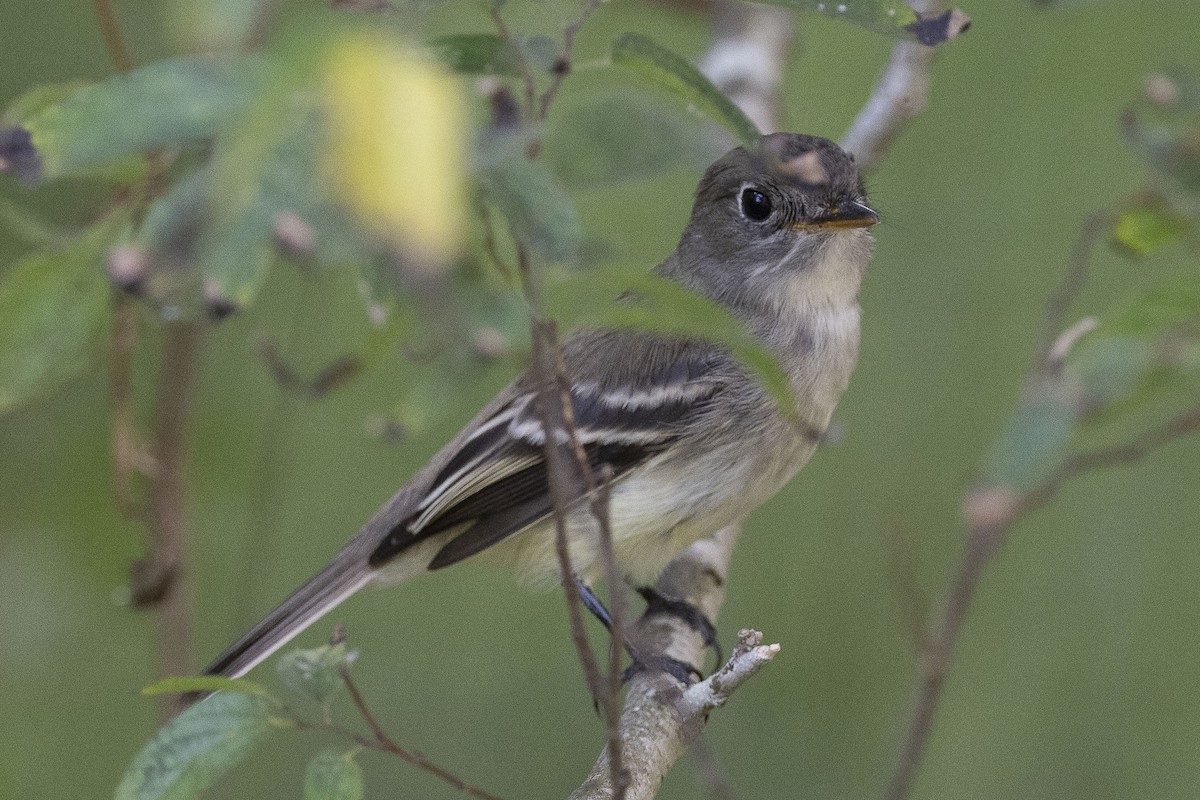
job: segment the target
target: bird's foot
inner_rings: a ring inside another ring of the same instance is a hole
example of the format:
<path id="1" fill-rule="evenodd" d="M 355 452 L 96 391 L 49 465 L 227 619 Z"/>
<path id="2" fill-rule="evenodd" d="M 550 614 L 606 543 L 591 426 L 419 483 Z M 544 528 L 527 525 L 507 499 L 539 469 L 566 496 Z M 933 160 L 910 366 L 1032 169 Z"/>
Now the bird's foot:
<path id="1" fill-rule="evenodd" d="M 663 614 L 673 616 L 681 620 L 701 635 L 704 645 L 713 650 L 718 667 L 724 662 L 723 650 L 718 640 L 715 626 L 701 610 L 691 603 L 664 595 L 651 586 L 637 588 L 638 593 L 647 601 L 647 607 L 642 618 Z"/>

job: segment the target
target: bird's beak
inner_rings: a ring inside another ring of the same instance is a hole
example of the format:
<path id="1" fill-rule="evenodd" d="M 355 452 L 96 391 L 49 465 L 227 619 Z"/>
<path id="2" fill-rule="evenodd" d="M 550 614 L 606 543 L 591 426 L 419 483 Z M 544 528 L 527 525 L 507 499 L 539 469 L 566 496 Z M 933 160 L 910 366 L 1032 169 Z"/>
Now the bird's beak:
<path id="1" fill-rule="evenodd" d="M 827 214 L 798 223 L 794 227 L 800 230 L 821 230 L 835 228 L 858 228 L 872 226 L 880 221 L 879 215 L 872 209 L 864 203 L 854 200 L 848 200 L 834 206 Z"/>

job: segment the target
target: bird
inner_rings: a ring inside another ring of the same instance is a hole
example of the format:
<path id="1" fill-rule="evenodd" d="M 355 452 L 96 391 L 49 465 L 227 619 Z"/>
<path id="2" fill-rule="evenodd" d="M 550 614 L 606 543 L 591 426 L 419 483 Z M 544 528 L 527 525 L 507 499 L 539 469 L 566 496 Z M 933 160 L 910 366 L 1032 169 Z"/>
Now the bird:
<path id="1" fill-rule="evenodd" d="M 874 249 L 871 226 L 879 222 L 852 156 L 824 137 L 778 132 L 730 151 L 707 168 L 696 189 L 692 211 L 676 248 L 654 272 L 725 307 L 776 360 L 789 381 L 791 409 L 782 409 L 758 379 L 722 343 L 638 329 L 581 329 L 561 342 L 561 359 L 577 440 L 596 486 L 606 493 L 614 559 L 624 579 L 633 587 L 650 586 L 671 559 L 690 544 L 740 520 L 780 490 L 808 462 L 824 435 L 857 361 L 860 336 L 859 291 Z M 537 374 L 528 369 L 509 384 L 362 526 L 325 566 L 217 658 L 205 673 L 239 678 L 367 583 L 396 583 L 483 554 L 513 568 L 524 582 L 543 586 L 576 579 L 585 590 L 605 575 L 597 522 L 584 488 L 578 486 L 564 512 L 573 577 L 560 575 Z"/>

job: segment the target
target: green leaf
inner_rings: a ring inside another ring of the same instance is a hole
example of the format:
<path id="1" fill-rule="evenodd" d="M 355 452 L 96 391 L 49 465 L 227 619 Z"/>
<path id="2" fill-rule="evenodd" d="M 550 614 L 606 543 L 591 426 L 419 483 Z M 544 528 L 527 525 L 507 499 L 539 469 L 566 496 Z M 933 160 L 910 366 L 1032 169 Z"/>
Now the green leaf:
<path id="1" fill-rule="evenodd" d="M 1030 491 L 1044 482 L 1063 461 L 1067 446 L 1076 431 L 1078 416 L 1071 394 L 1056 380 L 1047 379 L 1022 399 L 992 446 L 985 462 L 983 479 L 986 485 L 1006 487 L 1020 493 Z"/>
<path id="2" fill-rule="evenodd" d="M 636 74 L 680 100 L 691 110 L 701 113 L 726 128 L 743 145 L 752 146 L 758 143 L 761 134 L 754 123 L 687 60 L 640 34 L 628 33 L 618 39 L 613 48 L 612 61 Z"/>
<path id="3" fill-rule="evenodd" d="M 304 800 L 361 800 L 364 790 L 362 771 L 350 755 L 327 750 L 317 754 L 307 765 L 304 788 Z"/>
<path id="4" fill-rule="evenodd" d="M 32 183 L 71 174 L 80 174 L 93 167 L 154 148 L 176 145 L 212 138 L 222 124 L 249 104 L 261 62 L 249 57 L 218 59 L 197 56 L 159 62 L 81 89 L 31 115 L 20 126 L 0 131 L 0 160 L 6 164 L 5 169 Z"/>
<path id="5" fill-rule="evenodd" d="M 700 171 L 716 157 L 709 140 L 686 112 L 647 95 L 626 90 L 611 96 L 589 97 L 587 102 L 559 107 L 551 120 L 551 129 L 543 139 L 543 157 L 566 186 L 585 189 L 647 179 L 681 167 L 693 168 Z"/>
<path id="6" fill-rule="evenodd" d="M 267 697 L 266 690 L 257 683 L 241 678 L 234 679 L 223 676 L 206 675 L 202 676 L 185 676 L 164 678 L 141 689 L 142 695 L 151 695 L 223 691 L 256 693 Z"/>
<path id="7" fill-rule="evenodd" d="M 1115 421 L 1169 391 L 1187 386 L 1200 371 L 1200 272 L 1189 270 L 1142 293 L 1122 308 L 1109 315 L 1073 346 L 1060 373 L 1045 376 L 1025 394 L 992 448 L 985 465 L 984 478 L 990 484 L 1025 493 L 1044 483 L 1061 464 L 1075 443 L 1076 435 L 1099 423 Z"/>
<path id="8" fill-rule="evenodd" d="M 33 88 L 11 101 L 0 116 L 0 128 L 6 128 L 20 124 L 49 107 L 61 103 L 87 85 L 81 81 L 67 83 L 42 85 Z"/>
<path id="9" fill-rule="evenodd" d="M 1103 322 L 1099 331 L 1112 334 L 1159 335 L 1179 326 L 1200 324 L 1200 271 L 1191 269 L 1166 280 L 1147 290 Z"/>
<path id="10" fill-rule="evenodd" d="M 0 414 L 52 391 L 82 371 L 89 364 L 107 320 L 109 309 L 109 289 L 103 265 L 106 250 L 128 227 L 125 214 L 113 214 L 62 247 L 44 250 L 23 259 L 5 272 L 0 283 Z"/>
<path id="11" fill-rule="evenodd" d="M 1143 394 L 1147 387 L 1148 377 L 1155 369 L 1157 349 L 1148 337 L 1102 333 L 1089 335 L 1073 348 L 1067 359 L 1067 372 L 1081 385 L 1087 409 L 1093 413 L 1107 413 L 1115 407 L 1126 405 Z"/>
<path id="12" fill-rule="evenodd" d="M 219 692 L 187 708 L 161 728 L 137 755 L 126 771 L 114 795 L 115 800 L 189 800 L 196 797 L 219 777 L 248 756 L 251 749 L 270 728 L 269 701 L 254 693 Z"/>
<path id="13" fill-rule="evenodd" d="M 277 670 L 281 678 L 292 690 L 306 695 L 321 704 L 326 704 L 344 685 L 339 670 L 353 659 L 354 653 L 348 649 L 345 643 L 289 651 L 278 661 Z"/>
<path id="14" fill-rule="evenodd" d="M 471 34 L 455 34 L 440 36 L 428 41 L 427 45 L 439 59 L 454 71 L 469 74 L 499 75 L 517 77 L 520 73 L 518 57 L 511 46 L 498 35 L 484 33 Z"/>
<path id="15" fill-rule="evenodd" d="M 24 205 L 6 197 L 0 197 L 0 225 L 27 244 L 39 247 L 48 246 L 63 241 L 64 234 L 42 219 Z"/>
<path id="16" fill-rule="evenodd" d="M 485 146 L 491 149 L 484 153 L 477 177 L 487 200 L 496 206 L 506 219 L 513 232 L 520 240 L 550 261 L 566 261 L 577 254 L 582 238 L 580 222 L 574 205 L 570 197 L 544 163 L 526 159 L 518 137 L 509 137 Z"/>
<path id="17" fill-rule="evenodd" d="M 845 21 L 879 34 L 895 37 L 911 38 L 930 46 L 937 45 L 955 37 L 969 26 L 969 19 L 956 9 L 928 15 L 921 15 L 914 11 L 905 3 L 898 0 L 803 0 L 760 0 L 765 4 L 778 6 L 801 12 L 817 12 L 829 17 Z"/>
<path id="18" fill-rule="evenodd" d="M 1144 256 L 1177 240 L 1190 230 L 1192 223 L 1189 218 L 1173 210 L 1165 204 L 1156 204 L 1152 206 L 1133 209 L 1123 213 L 1117 218 L 1113 231 L 1114 241 L 1134 256 Z"/>
<path id="19" fill-rule="evenodd" d="M 570 327 L 617 328 L 657 331 L 724 345 L 759 381 L 784 414 L 790 417 L 794 414 L 795 400 L 786 374 L 772 354 L 724 307 L 672 281 L 641 270 L 599 270 L 573 276 L 547 287 L 544 300 L 547 313 Z"/>

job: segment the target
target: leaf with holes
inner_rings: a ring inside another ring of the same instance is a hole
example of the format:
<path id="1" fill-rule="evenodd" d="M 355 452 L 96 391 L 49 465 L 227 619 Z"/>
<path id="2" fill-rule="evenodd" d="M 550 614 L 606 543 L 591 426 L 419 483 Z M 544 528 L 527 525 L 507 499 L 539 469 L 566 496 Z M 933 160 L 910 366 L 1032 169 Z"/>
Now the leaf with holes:
<path id="1" fill-rule="evenodd" d="M 303 800 L 362 800 L 364 789 L 362 771 L 351 755 L 330 750 L 326 750 L 319 753 L 309 761 L 306 769 Z"/>
<path id="2" fill-rule="evenodd" d="M 349 650 L 344 642 L 336 645 L 326 645 L 315 648 L 288 651 L 278 662 L 277 671 L 284 683 L 294 691 L 305 695 L 324 705 L 345 685 L 339 671 L 353 660 L 355 653 Z"/>
<path id="3" fill-rule="evenodd" d="M 128 767 L 114 795 L 114 800 L 192 800 L 219 777 L 248 756 L 251 749 L 271 727 L 270 702 L 256 693 L 219 692 L 187 708 L 163 726 L 143 748 Z"/>

